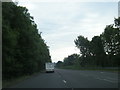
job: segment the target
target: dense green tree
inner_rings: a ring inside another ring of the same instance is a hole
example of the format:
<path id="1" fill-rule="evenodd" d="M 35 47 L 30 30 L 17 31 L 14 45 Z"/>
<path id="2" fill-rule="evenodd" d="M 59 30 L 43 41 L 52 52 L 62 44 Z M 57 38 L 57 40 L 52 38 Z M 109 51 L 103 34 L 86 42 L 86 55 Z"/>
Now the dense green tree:
<path id="1" fill-rule="evenodd" d="M 80 65 L 83 66 L 103 66 L 101 67 L 106 66 L 118 66 L 119 61 L 120 62 L 119 58 L 120 60 L 120 28 L 119 30 L 120 26 L 120 18 L 114 20 L 114 24 L 113 24 L 106 26 L 106 27 L 103 33 L 99 36 L 94 36 L 90 42 L 87 38 L 84 38 L 86 37 L 80 35 L 80 37 L 79 35 L 75 41 L 74 40 L 76 47 L 80 50 L 81 54 L 81 57 L 79 58 L 80 62 Z"/>
<path id="2" fill-rule="evenodd" d="M 114 24 L 109 25 L 108 24 L 104 30 L 104 32 L 99 36 L 94 36 L 90 42 L 88 39 L 81 35 L 78 36 L 76 40 L 74 40 L 74 42 L 76 46 L 80 51 L 80 54 L 79 55 L 75 54 L 69 55 L 68 57 L 64 58 L 62 65 L 63 66 L 71 66 L 88 67 L 118 67 L 120 62 L 120 16 L 117 20 L 115 17 Z"/>
<path id="3" fill-rule="evenodd" d="M 105 64 L 106 62 L 107 64 L 106 58 L 105 51 L 104 53 L 104 48 L 101 38 L 98 36 L 94 36 L 91 41 L 90 44 L 91 42 L 91 47 L 90 45 L 91 49 L 91 53 L 92 59 L 93 64 L 94 64 L 98 66 L 104 66 Z"/>
<path id="4" fill-rule="evenodd" d="M 88 60 L 91 60 L 89 58 L 91 54 L 90 51 L 90 41 L 86 38 L 85 37 L 80 35 L 80 37 L 79 35 L 75 41 L 74 41 L 77 48 L 80 50 L 81 54 L 81 60 L 80 58 L 81 62 L 80 60 L 82 66 L 86 65 L 88 62 Z"/>
<path id="5" fill-rule="evenodd" d="M 56 67 L 62 67 L 63 66 L 63 62 L 62 61 L 58 61 L 56 64 Z"/>
<path id="6" fill-rule="evenodd" d="M 75 65 L 79 64 L 78 58 L 79 60 L 79 55 L 75 54 L 71 54 L 73 55 L 69 55 L 68 57 L 64 58 L 64 65 L 63 63 L 64 67 L 66 65 L 70 66 L 68 65 Z"/>
<path id="7" fill-rule="evenodd" d="M 83 37 L 84 36 L 79 35 L 81 36 L 78 36 L 76 40 L 74 41 L 76 45 L 76 47 L 80 49 L 80 51 L 83 56 L 84 57 L 88 57 L 86 56 L 90 54 L 89 51 L 90 46 L 89 48 L 90 44 L 90 43 L 88 39 Z"/>
<path id="8" fill-rule="evenodd" d="M 115 18 L 114 22 L 116 27 L 120 30 L 120 17 L 117 18 L 119 19 Z"/>
<path id="9" fill-rule="evenodd" d="M 115 19 L 115 26 L 117 27 L 114 27 L 114 24 L 106 26 L 105 30 L 101 35 L 101 37 L 103 41 L 104 45 L 104 49 L 107 55 L 108 59 L 110 63 L 109 64 L 113 66 L 115 65 L 116 66 L 118 64 L 119 60 L 120 56 L 119 58 L 120 54 L 120 31 L 118 27 L 119 27 L 119 22 L 120 24 L 119 20 L 120 21 L 119 19 Z"/>
<path id="10" fill-rule="evenodd" d="M 40 71 L 40 70 L 45 68 L 44 67 L 45 62 L 51 62 L 51 58 L 49 53 L 49 49 L 45 42 L 42 38 L 40 34 L 38 32 L 37 26 L 34 21 L 32 16 L 31 18 L 30 14 L 27 8 L 19 6 L 12 2 L 3 2 L 2 5 L 2 42 L 3 46 L 2 51 L 3 59 L 2 63 L 3 75 L 3 79 L 6 79 L 14 77 L 21 76 L 27 74 L 32 74 L 32 73 Z"/>

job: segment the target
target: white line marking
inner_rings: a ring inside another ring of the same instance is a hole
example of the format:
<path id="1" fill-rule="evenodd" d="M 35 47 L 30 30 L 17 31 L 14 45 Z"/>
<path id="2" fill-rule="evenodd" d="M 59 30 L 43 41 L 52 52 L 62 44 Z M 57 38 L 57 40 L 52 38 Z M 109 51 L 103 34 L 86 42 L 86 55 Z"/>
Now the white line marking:
<path id="1" fill-rule="evenodd" d="M 119 80 L 116 78 L 107 77 L 107 79 L 115 80 Z"/>
<path id="2" fill-rule="evenodd" d="M 59 77 L 61 77 L 60 74 Z"/>
<path id="3" fill-rule="evenodd" d="M 109 82 L 114 82 L 106 79 L 102 79 Z"/>
<path id="4" fill-rule="evenodd" d="M 98 78 L 95 79 L 102 80 L 114 83 L 115 82 L 107 79 L 102 79 L 98 77 Z"/>
<path id="5" fill-rule="evenodd" d="M 99 73 L 103 73 L 105 72 L 101 72 Z"/>
<path id="6" fill-rule="evenodd" d="M 64 83 L 67 83 L 65 82 L 67 81 L 63 80 Z"/>
<path id="7" fill-rule="evenodd" d="M 99 78 L 98 76 L 96 79 L 102 80 L 104 79 Z"/>

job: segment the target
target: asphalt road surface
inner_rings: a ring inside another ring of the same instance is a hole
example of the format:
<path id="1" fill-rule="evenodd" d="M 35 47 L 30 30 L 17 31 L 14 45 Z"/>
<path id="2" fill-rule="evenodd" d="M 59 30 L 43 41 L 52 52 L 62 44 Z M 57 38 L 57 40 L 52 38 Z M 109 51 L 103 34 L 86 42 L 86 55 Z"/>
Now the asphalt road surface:
<path id="1" fill-rule="evenodd" d="M 25 80 L 22 82 L 10 88 L 118 88 L 118 73 L 109 72 L 101 71 L 91 71 L 75 70 L 69 70 L 59 69 L 55 69 L 55 72 L 53 73 L 46 73 L 44 72 L 37 75 L 26 80 Z"/>

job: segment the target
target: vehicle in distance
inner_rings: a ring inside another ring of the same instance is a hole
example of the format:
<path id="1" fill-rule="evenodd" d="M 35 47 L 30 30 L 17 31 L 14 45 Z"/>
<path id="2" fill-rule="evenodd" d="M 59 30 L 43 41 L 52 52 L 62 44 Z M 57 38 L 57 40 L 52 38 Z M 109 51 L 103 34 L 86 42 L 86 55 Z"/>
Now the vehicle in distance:
<path id="1" fill-rule="evenodd" d="M 54 63 L 46 62 L 48 63 L 45 63 L 46 72 L 54 72 Z"/>

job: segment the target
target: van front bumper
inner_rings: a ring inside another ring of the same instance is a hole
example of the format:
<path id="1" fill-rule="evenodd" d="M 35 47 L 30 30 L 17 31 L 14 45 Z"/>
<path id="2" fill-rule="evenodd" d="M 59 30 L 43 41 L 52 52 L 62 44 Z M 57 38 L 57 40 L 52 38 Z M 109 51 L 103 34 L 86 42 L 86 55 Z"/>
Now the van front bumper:
<path id="1" fill-rule="evenodd" d="M 54 72 L 54 69 L 47 69 L 46 72 Z"/>

